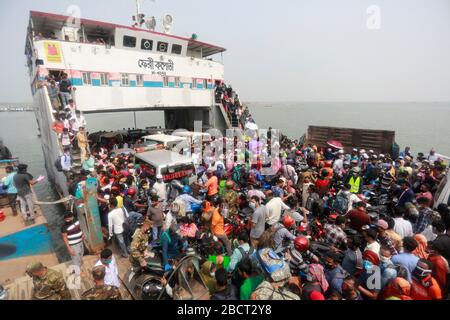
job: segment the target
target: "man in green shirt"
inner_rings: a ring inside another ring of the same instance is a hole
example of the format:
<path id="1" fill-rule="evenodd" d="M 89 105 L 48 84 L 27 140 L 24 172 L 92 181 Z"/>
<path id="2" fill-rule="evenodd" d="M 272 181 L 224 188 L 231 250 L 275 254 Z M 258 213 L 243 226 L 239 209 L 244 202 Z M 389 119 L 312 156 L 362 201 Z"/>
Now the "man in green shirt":
<path id="1" fill-rule="evenodd" d="M 264 281 L 264 276 L 255 271 L 250 258 L 243 258 L 238 265 L 238 271 L 241 277 L 245 279 L 240 289 L 240 300 L 250 300 L 251 295 L 256 288 Z"/>

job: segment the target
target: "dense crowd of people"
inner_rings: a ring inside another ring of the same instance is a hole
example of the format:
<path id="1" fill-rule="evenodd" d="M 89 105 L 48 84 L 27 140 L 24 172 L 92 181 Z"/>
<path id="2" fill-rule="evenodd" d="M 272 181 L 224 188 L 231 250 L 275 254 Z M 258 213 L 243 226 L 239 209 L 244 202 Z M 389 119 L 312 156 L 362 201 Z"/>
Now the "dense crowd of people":
<path id="1" fill-rule="evenodd" d="M 103 144 L 90 147 L 84 131 L 85 121 L 75 107 L 70 96 L 54 104 L 55 116 L 54 130 L 58 133 L 65 154 L 57 160 L 68 178 L 69 189 L 78 207 L 83 206 L 86 180 L 96 180 L 97 197 L 105 243 L 113 240 L 121 257 L 129 259 L 134 268 L 147 268 L 150 259 L 158 256 L 165 275 L 161 280 L 169 297 L 173 286 L 166 280 L 181 257 L 192 248 L 202 258 L 201 276 L 213 299 L 220 300 L 328 300 L 440 300 L 449 298 L 450 214 L 448 203 L 436 204 L 434 196 L 447 173 L 448 165 L 432 150 L 426 155 L 419 153 L 415 157 L 408 146 L 394 159 L 388 154 L 377 154 L 372 150 L 356 149 L 346 152 L 343 148 L 319 147 L 285 139 L 273 149 L 270 131 L 262 144 L 257 135 L 234 141 L 233 154 L 216 157 L 214 152 L 204 157 L 196 169 L 196 182 L 190 185 L 187 179 L 168 181 L 164 176 L 152 174 L 134 162 L 134 154 Z M 61 233 L 74 264 L 82 265 L 83 233 L 75 216 L 69 212 L 64 217 L 65 222 Z M 224 104 L 227 111 L 236 112 L 241 106 L 231 88 L 220 84 L 216 91 L 216 99 Z M 72 149 L 81 149 L 81 169 L 79 173 L 73 172 L 71 156 Z M 14 181 L 18 187 L 35 183 L 31 176 L 18 176 L 27 168 L 22 165 Z M 105 270 L 100 268 L 92 274 L 104 286 Z M 273 158 L 268 165 L 261 159 L 269 155 Z M 28 196 L 22 194 L 24 210 Z M 42 272 L 42 265 L 30 268 Z"/>
<path id="2" fill-rule="evenodd" d="M 215 91 L 215 97 L 216 103 L 220 103 L 223 107 L 228 116 L 230 121 L 237 123 L 239 128 L 244 129 L 243 124 L 244 123 L 243 119 L 248 117 L 248 109 L 241 102 L 237 93 L 233 89 L 231 85 L 227 85 L 223 82 L 216 84 Z"/>
<path id="3" fill-rule="evenodd" d="M 122 257 L 127 257 L 134 267 L 145 267 L 150 257 L 160 254 L 162 267 L 168 275 L 173 270 L 179 258 L 192 246 L 204 260 L 200 270 L 213 299 L 225 300 L 240 299 L 369 300 L 373 299 L 434 300 L 447 299 L 450 250 L 450 212 L 447 204 L 441 204 L 434 210 L 433 197 L 448 168 L 432 149 L 427 156 L 420 154 L 414 158 L 407 147 L 397 159 L 361 149 L 346 153 L 341 149 L 321 148 L 292 141 L 281 148 L 270 176 L 263 174 L 264 165 L 260 162 L 249 164 L 250 155 L 236 156 L 231 166 L 222 158 L 205 160 L 197 169 L 197 182 L 189 186 L 186 181 L 174 182 L 165 181 L 162 175 L 153 176 L 134 163 L 132 154 L 119 153 L 102 147 L 93 149 L 87 161 L 91 162 L 72 183 L 70 190 L 78 199 L 85 179 L 95 177 L 98 182 L 98 201 L 106 240 L 113 238 Z M 251 143 L 250 139 L 245 144 L 248 151 Z"/>

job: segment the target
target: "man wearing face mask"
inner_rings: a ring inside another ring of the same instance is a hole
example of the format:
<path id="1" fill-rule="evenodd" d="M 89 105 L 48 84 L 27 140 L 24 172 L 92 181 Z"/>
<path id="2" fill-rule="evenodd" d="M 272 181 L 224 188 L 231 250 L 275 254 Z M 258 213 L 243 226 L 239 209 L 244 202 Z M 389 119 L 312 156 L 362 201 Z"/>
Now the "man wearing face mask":
<path id="1" fill-rule="evenodd" d="M 133 239 L 131 243 L 130 250 L 130 261 L 133 266 L 136 267 L 138 266 L 143 267 L 147 266 L 147 258 L 150 254 L 148 248 L 149 236 L 151 232 L 152 222 L 147 219 L 142 217 L 137 220 L 137 224 L 138 228 L 133 236 Z"/>
<path id="2" fill-rule="evenodd" d="M 113 286 L 118 288 L 120 287 L 120 283 L 118 275 L 118 269 L 115 258 L 110 249 L 103 249 L 100 254 L 100 258 L 95 265 L 95 267 L 98 266 L 103 266 L 105 267 L 105 271 L 104 284 L 106 285 Z"/>
<path id="3" fill-rule="evenodd" d="M 392 263 L 391 258 L 392 257 L 391 253 L 390 248 L 383 246 L 382 246 L 380 250 L 380 256 L 379 254 L 380 261 L 381 283 L 381 287 L 383 288 L 387 285 L 390 280 L 395 278 L 398 276 L 397 271 L 394 264 Z"/>
<path id="4" fill-rule="evenodd" d="M 377 268 L 378 268 L 380 264 L 380 260 L 378 255 L 374 252 L 370 250 L 366 250 L 363 254 L 363 271 L 361 275 L 358 280 L 360 284 L 358 287 L 359 291 L 364 298 L 370 300 L 376 300 L 381 289 L 381 283 L 380 283 L 373 279 L 373 275 L 377 276 L 376 272 L 378 272 Z"/>
<path id="5" fill-rule="evenodd" d="M 442 300 L 442 292 L 437 282 L 433 276 L 432 278 L 432 269 L 431 264 L 428 260 L 420 259 L 417 264 L 412 274 L 411 297 L 414 300 Z"/>

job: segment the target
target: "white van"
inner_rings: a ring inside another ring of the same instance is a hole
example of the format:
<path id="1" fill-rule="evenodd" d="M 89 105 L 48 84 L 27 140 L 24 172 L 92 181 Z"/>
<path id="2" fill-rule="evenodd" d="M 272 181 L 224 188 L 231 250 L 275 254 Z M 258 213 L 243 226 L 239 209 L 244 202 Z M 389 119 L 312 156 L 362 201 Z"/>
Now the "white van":
<path id="1" fill-rule="evenodd" d="M 147 151 L 135 154 L 135 163 L 140 165 L 141 169 L 143 170 L 152 177 L 156 177 L 159 173 L 163 176 L 163 180 L 166 182 L 177 179 L 181 180 L 186 178 L 189 179 L 189 184 L 196 182 L 196 174 L 193 160 L 189 157 L 181 155 L 176 152 L 160 149 L 162 150 L 157 150 Z"/>
<path id="2" fill-rule="evenodd" d="M 187 131 L 177 130 L 172 133 L 172 136 L 182 137 L 188 139 L 189 144 L 191 145 L 195 142 L 199 141 L 202 143 L 210 142 L 211 140 L 211 136 L 209 133 L 197 132 Z"/>
<path id="3" fill-rule="evenodd" d="M 142 137 L 143 143 L 144 144 L 143 149 L 145 151 L 160 149 L 172 150 L 176 146 L 184 142 L 188 142 L 188 138 L 171 135 L 159 134 L 149 135 Z M 186 146 L 187 148 L 187 143 Z"/>

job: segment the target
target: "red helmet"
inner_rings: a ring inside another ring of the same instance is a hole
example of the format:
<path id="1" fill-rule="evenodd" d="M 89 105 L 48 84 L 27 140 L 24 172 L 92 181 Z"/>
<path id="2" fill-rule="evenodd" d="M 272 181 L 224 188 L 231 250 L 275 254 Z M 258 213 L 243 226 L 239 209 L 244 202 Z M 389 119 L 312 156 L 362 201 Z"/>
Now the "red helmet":
<path id="1" fill-rule="evenodd" d="M 309 248 L 309 240 L 304 236 L 297 236 L 294 241 L 294 245 L 297 250 L 301 252 L 304 252 L 308 250 Z"/>
<path id="2" fill-rule="evenodd" d="M 297 150 L 296 153 L 297 156 L 301 156 L 302 154 L 303 153 L 299 150 Z"/>
<path id="3" fill-rule="evenodd" d="M 127 192 L 127 195 L 132 196 L 134 196 L 136 193 L 136 189 L 134 188 L 129 188 Z"/>
<path id="4" fill-rule="evenodd" d="M 295 224 L 295 221 L 291 216 L 287 215 L 283 217 L 282 222 L 285 227 L 289 229 L 291 227 Z"/>

